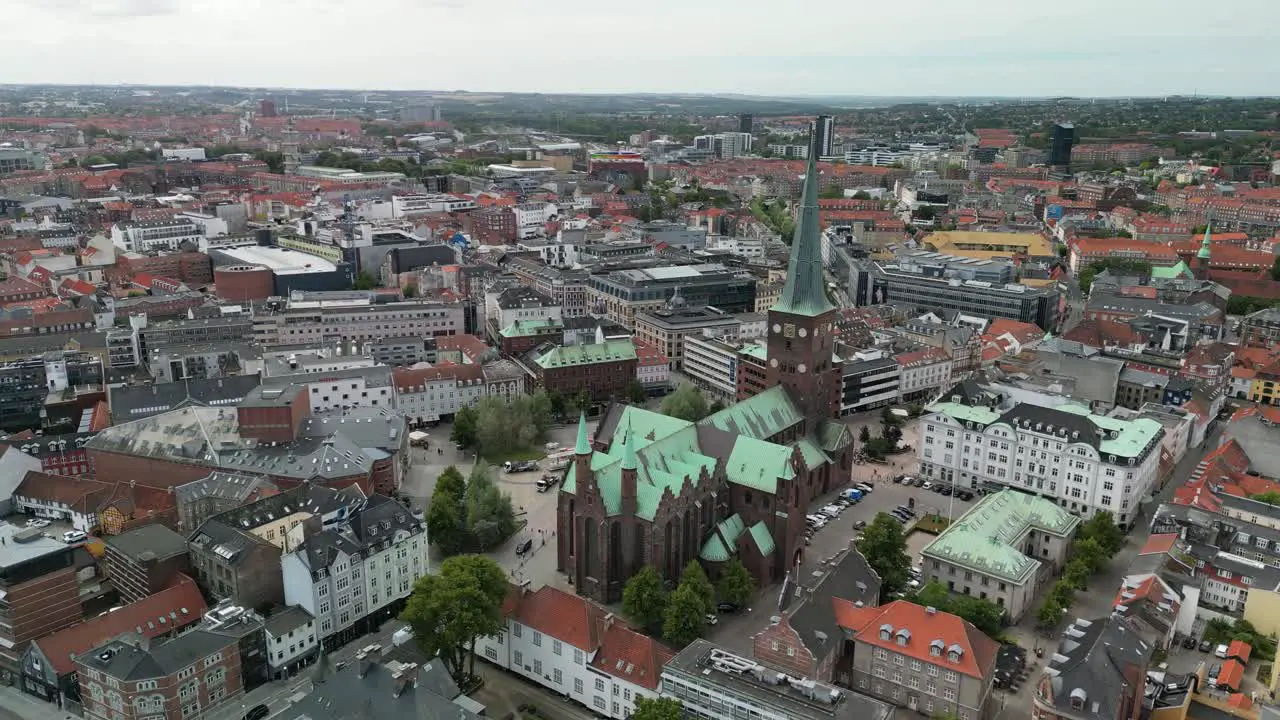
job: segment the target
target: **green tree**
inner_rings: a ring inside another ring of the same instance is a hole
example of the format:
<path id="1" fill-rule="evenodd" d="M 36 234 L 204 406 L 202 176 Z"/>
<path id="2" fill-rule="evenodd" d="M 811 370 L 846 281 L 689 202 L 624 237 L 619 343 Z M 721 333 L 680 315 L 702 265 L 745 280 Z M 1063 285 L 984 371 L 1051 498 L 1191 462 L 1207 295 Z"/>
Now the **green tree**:
<path id="1" fill-rule="evenodd" d="M 695 559 L 689 561 L 685 567 L 679 585 L 692 587 L 702 601 L 703 615 L 711 613 L 715 610 L 715 589 L 706 574 L 700 563 Z"/>
<path id="2" fill-rule="evenodd" d="M 632 404 L 640 405 L 646 402 L 648 398 L 648 394 L 643 384 L 636 380 L 632 380 L 628 386 L 628 393 L 629 399 Z"/>
<path id="3" fill-rule="evenodd" d="M 362 270 L 356 277 L 354 285 L 354 289 L 359 290 L 370 290 L 379 287 L 379 282 L 377 278 L 367 271 Z"/>
<path id="4" fill-rule="evenodd" d="M 1073 562 L 1081 562 L 1089 568 L 1091 574 L 1099 571 L 1106 566 L 1110 555 L 1097 539 L 1091 538 L 1074 541 L 1071 547 L 1070 554 Z"/>
<path id="5" fill-rule="evenodd" d="M 1064 608 L 1068 608 L 1073 604 L 1075 597 L 1075 590 L 1072 585 L 1062 580 L 1058 580 L 1051 588 L 1049 595 L 1059 605 Z"/>
<path id="6" fill-rule="evenodd" d="M 695 423 L 708 415 L 708 407 L 706 401 L 701 392 L 694 386 L 686 383 L 681 385 L 677 390 L 664 398 L 660 406 L 660 411 L 665 415 L 682 419 Z"/>
<path id="7" fill-rule="evenodd" d="M 1063 581 L 1068 583 L 1077 590 L 1083 590 L 1087 589 L 1088 581 L 1093 573 L 1091 566 L 1086 562 L 1080 559 L 1076 559 L 1068 563 L 1064 569 L 1062 577 Z"/>
<path id="8" fill-rule="evenodd" d="M 450 466 L 438 477 L 425 518 L 427 524 L 430 541 L 435 543 L 445 556 L 454 555 L 467 549 L 469 542 L 464 504 L 465 482 L 460 472 L 454 467 Z"/>
<path id="9" fill-rule="evenodd" d="M 587 412 L 592 406 L 592 400 L 590 395 L 587 390 L 584 389 L 577 394 L 574 399 L 574 405 L 573 409 L 580 412 Z"/>
<path id="10" fill-rule="evenodd" d="M 755 582 L 750 573 L 739 559 L 735 557 L 728 562 L 722 570 L 717 586 L 717 593 L 720 600 L 740 606 L 746 605 L 755 591 Z"/>
<path id="11" fill-rule="evenodd" d="M 1045 599 L 1037 612 L 1036 619 L 1036 623 L 1038 627 L 1044 630 L 1051 630 L 1057 627 L 1061 622 L 1065 614 L 1065 609 L 1054 598 L 1050 597 Z"/>
<path id="12" fill-rule="evenodd" d="M 951 605 L 951 596 L 945 585 L 935 580 L 927 583 L 917 591 L 914 600 L 915 604 L 927 607 L 932 607 L 940 611 L 948 612 Z"/>
<path id="13" fill-rule="evenodd" d="M 1004 609 L 990 600 L 961 595 L 954 598 L 949 611 L 973 624 L 977 629 L 992 638 L 998 638 L 1003 631 Z"/>
<path id="14" fill-rule="evenodd" d="M 626 615 L 639 625 L 649 631 L 660 629 L 663 623 L 670 595 L 663 586 L 663 582 L 654 567 L 646 565 L 628 580 L 623 591 L 623 610 Z"/>
<path id="15" fill-rule="evenodd" d="M 409 283 L 403 287 L 402 292 L 403 296 L 407 299 L 418 297 L 418 286 L 414 283 Z"/>
<path id="16" fill-rule="evenodd" d="M 721 400 L 717 399 L 711 403 L 708 409 L 708 416 L 713 415 L 723 410 L 728 406 Z"/>
<path id="17" fill-rule="evenodd" d="M 1280 492 L 1273 490 L 1272 490 L 1250 495 L 1250 499 L 1272 505 L 1280 506 Z"/>
<path id="18" fill-rule="evenodd" d="M 705 628 L 706 618 L 705 600 L 693 585 L 682 582 L 671 596 L 666 611 L 663 626 L 663 636 L 668 642 L 677 647 L 684 647 L 698 638 Z"/>
<path id="19" fill-rule="evenodd" d="M 684 717 L 682 703 L 678 700 L 671 698 L 650 698 L 637 696 L 635 703 L 635 710 L 630 716 L 632 720 L 683 720 Z"/>
<path id="20" fill-rule="evenodd" d="M 1077 531 L 1077 538 L 1096 539 L 1109 556 L 1114 554 L 1124 547 L 1125 541 L 1125 536 L 1122 530 L 1116 525 L 1113 514 L 1108 511 L 1103 511 L 1096 514 L 1083 523 Z"/>
<path id="21" fill-rule="evenodd" d="M 467 515 L 467 527 L 477 550 L 486 552 L 496 547 L 514 534 L 517 528 L 511 497 L 499 489 L 490 476 L 487 466 L 482 463 L 475 465 L 468 482 L 464 498 Z"/>
<path id="22" fill-rule="evenodd" d="M 881 512 L 875 518 L 863 531 L 857 541 L 857 548 L 863 555 L 872 569 L 876 571 L 881 580 L 881 602 L 886 601 L 897 593 L 905 589 L 910 578 L 910 560 L 906 550 L 906 544 L 901 525 L 888 514 Z"/>
<path id="23" fill-rule="evenodd" d="M 478 555 L 461 555 L 445 559 L 437 574 L 424 575 L 417 580 L 400 618 L 411 626 L 420 649 L 429 657 L 439 656 L 454 680 L 460 684 L 464 683 L 468 674 L 474 675 L 475 642 L 478 637 L 494 635 L 501 631 L 503 623 L 501 608 L 508 591 L 507 575 L 492 559 Z M 464 664 L 470 654 L 469 672 Z"/>
<path id="24" fill-rule="evenodd" d="M 478 437 L 477 432 L 477 415 L 475 409 L 464 405 L 455 415 L 451 436 L 451 441 L 464 449 L 473 449 L 476 445 Z"/>
<path id="25" fill-rule="evenodd" d="M 864 425 L 860 428 L 859 435 L 859 441 L 865 445 L 866 443 L 870 442 L 871 438 L 869 427 Z"/>

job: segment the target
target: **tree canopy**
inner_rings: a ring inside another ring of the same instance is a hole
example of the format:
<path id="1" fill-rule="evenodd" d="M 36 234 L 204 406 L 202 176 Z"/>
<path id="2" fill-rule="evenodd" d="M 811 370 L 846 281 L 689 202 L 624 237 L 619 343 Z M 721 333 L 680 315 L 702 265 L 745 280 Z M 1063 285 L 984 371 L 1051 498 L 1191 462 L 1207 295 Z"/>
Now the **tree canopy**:
<path id="1" fill-rule="evenodd" d="M 490 476 L 486 465 L 478 464 L 466 481 L 455 467 L 450 466 L 438 478 L 426 515 L 429 537 L 446 556 L 473 551 L 485 552 L 499 545 L 516 532 L 517 526 L 510 496 L 499 489 Z"/>
<path id="2" fill-rule="evenodd" d="M 657 698 L 637 697 L 635 703 L 635 710 L 630 717 L 634 720 L 683 720 L 684 716 L 682 704 L 679 700 L 663 697 Z"/>
<path id="3" fill-rule="evenodd" d="M 734 557 L 722 569 L 717 585 L 717 595 L 721 601 L 740 606 L 746 605 L 756 590 L 754 578 L 740 560 Z"/>
<path id="4" fill-rule="evenodd" d="M 483 397 L 474 409 L 474 445 L 482 456 L 497 461 L 510 453 L 531 449 L 543 440 L 552 421 L 552 400 L 545 391 L 540 390 L 531 395 L 519 395 L 509 398 L 494 395 Z M 455 432 L 458 423 L 455 417 Z"/>
<path id="5" fill-rule="evenodd" d="M 911 563 L 906 551 L 906 544 L 901 525 L 886 513 L 880 512 L 875 518 L 863 531 L 856 544 L 857 549 L 862 553 L 871 567 L 881 579 L 881 601 L 884 601 L 905 589 L 910 578 Z"/>
<path id="6" fill-rule="evenodd" d="M 681 385 L 678 389 L 664 398 L 660 406 L 660 411 L 665 415 L 682 419 L 695 423 L 708 415 L 708 405 L 700 390 L 690 384 L 686 383 Z"/>
<path id="7" fill-rule="evenodd" d="M 682 582 L 671 596 L 666 612 L 663 627 L 663 635 L 667 641 L 678 647 L 686 646 L 700 636 L 705 626 L 705 601 L 696 587 Z"/>
<path id="8" fill-rule="evenodd" d="M 439 656 L 450 674 L 460 684 L 464 683 L 468 674 L 474 674 L 474 651 L 476 638 L 497 634 L 502 628 L 501 607 L 508 590 L 506 574 L 492 559 L 478 555 L 461 555 L 446 559 L 439 568 L 439 573 L 424 575 L 417 580 L 400 618 L 411 626 L 420 649 L 429 657 Z M 469 670 L 464 666 L 468 654 L 470 658 Z"/>
<path id="9" fill-rule="evenodd" d="M 666 612 L 669 596 L 655 568 L 647 564 L 628 580 L 624 588 L 622 603 L 624 613 L 638 625 L 650 631 L 661 629 Z"/>
<path id="10" fill-rule="evenodd" d="M 994 639 L 999 638 L 1003 629 L 1004 613 L 1003 608 L 991 601 L 975 597 L 951 594 L 943 584 L 937 581 L 931 581 L 918 590 L 913 601 L 917 604 L 926 607 L 933 607 L 939 611 L 951 613 L 968 621 L 985 634 Z"/>

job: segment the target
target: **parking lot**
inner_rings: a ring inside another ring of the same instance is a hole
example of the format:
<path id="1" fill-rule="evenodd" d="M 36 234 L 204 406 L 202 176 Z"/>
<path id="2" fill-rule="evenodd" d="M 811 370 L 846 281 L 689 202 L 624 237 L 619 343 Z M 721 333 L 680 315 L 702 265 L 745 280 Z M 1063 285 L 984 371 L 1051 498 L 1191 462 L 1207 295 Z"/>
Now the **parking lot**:
<path id="1" fill-rule="evenodd" d="M 822 562 L 845 550 L 858 534 L 854 527 L 857 522 L 870 523 L 878 513 L 890 511 L 900 505 L 908 505 L 911 499 L 915 499 L 917 518 L 929 511 L 937 511 L 945 516 L 950 512 L 954 518 L 962 515 L 976 500 L 967 501 L 954 497 L 946 497 L 918 487 L 892 483 L 892 475 L 887 475 L 873 486 L 873 492 L 856 504 L 846 508 L 839 516 L 814 533 L 804 555 L 800 578 L 810 578 Z M 719 623 L 708 631 L 708 638 L 732 651 L 749 655 L 753 649 L 754 635 L 768 626 L 771 616 L 777 614 L 779 586 L 760 589 L 754 604 L 737 614 L 721 616 Z M 919 552 L 934 536 L 919 532 L 910 533 L 912 523 L 908 523 L 907 546 L 914 565 L 918 561 Z M 833 493 L 815 501 L 810 513 L 832 502 L 840 493 Z M 858 469 L 868 466 L 855 466 L 855 476 Z M 875 466 L 882 471 L 884 466 Z"/>

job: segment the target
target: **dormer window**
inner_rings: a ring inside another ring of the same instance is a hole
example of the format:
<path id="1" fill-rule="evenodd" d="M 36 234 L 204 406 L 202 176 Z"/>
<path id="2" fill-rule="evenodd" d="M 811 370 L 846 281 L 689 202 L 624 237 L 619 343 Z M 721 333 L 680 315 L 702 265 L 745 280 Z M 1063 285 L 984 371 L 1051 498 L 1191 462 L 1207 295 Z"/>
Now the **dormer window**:
<path id="1" fill-rule="evenodd" d="M 960 660 L 960 653 L 954 650 L 953 650 L 948 653 L 948 660 L 953 663 L 958 663 Z"/>
<path id="2" fill-rule="evenodd" d="M 944 647 L 944 643 L 940 640 L 935 640 L 930 643 L 930 655 L 934 657 L 940 657 Z"/>
<path id="3" fill-rule="evenodd" d="M 896 643 L 900 646 L 905 646 L 909 643 L 910 637 L 910 631 L 905 628 L 897 630 L 896 637 Z"/>
<path id="4" fill-rule="evenodd" d="M 880 639 L 883 641 L 889 641 L 893 634 L 893 629 L 891 625 L 885 624 L 880 627 Z"/>
<path id="5" fill-rule="evenodd" d="M 1070 701 L 1072 709 L 1080 710 L 1084 709 L 1087 699 L 1087 694 L 1082 688 L 1076 688 L 1070 692 Z"/>

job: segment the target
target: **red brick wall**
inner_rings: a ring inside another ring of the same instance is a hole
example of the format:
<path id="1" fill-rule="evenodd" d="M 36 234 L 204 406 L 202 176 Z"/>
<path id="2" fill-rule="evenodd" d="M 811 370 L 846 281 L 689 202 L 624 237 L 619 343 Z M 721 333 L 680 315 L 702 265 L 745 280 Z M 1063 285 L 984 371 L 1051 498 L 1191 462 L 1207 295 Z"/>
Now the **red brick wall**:
<path id="1" fill-rule="evenodd" d="M 781 622 L 767 628 L 756 635 L 754 643 L 754 657 L 767 666 L 784 671 L 793 676 L 804 677 L 812 677 L 815 670 L 815 660 L 785 617 Z M 775 642 L 778 649 L 773 649 Z"/>
<path id="2" fill-rule="evenodd" d="M 629 385 L 636 377 L 637 359 L 604 362 L 588 365 L 544 370 L 540 369 L 542 385 L 549 391 L 553 390 L 568 396 L 575 396 L 584 389 L 588 392 L 593 402 L 600 402 L 615 398 L 621 400 L 626 398 Z"/>
<path id="3" fill-rule="evenodd" d="M 143 480 L 154 487 L 171 487 L 207 477 L 212 468 L 208 466 L 183 463 L 160 458 L 142 457 L 94 449 L 89 449 L 89 456 L 95 470 L 95 478 L 109 482 L 135 480 Z"/>
<path id="4" fill-rule="evenodd" d="M 10 647 L 0 646 L 0 664 L 8 668 L 16 668 L 18 660 L 30 641 L 55 632 L 78 622 L 83 618 L 74 568 L 68 566 L 8 588 L 6 600 L 9 604 L 9 619 L 11 631 L 0 630 L 0 636 L 13 643 Z"/>

